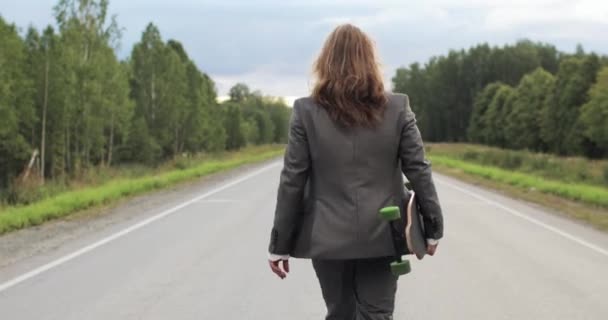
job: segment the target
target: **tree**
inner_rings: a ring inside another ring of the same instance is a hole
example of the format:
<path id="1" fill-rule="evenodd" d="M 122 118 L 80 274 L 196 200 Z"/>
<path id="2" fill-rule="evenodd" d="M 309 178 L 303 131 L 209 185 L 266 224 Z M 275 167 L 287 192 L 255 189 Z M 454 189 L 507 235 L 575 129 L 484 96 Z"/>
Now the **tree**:
<path id="1" fill-rule="evenodd" d="M 12 186 L 38 148 L 40 161 L 33 162 L 43 177 L 61 182 L 96 167 L 135 162 L 153 165 L 181 153 L 215 152 L 243 147 L 248 142 L 253 144 L 285 142 L 289 109 L 280 101 L 266 97 L 259 91 L 250 92 L 246 84 L 238 84 L 233 91 L 235 100 L 224 106 L 218 106 L 215 84 L 209 76 L 197 68 L 180 42 L 176 40 L 162 41 L 159 30 L 150 23 L 142 34 L 141 41 L 134 46 L 130 57 L 120 62 L 116 54 L 121 33 L 115 18 L 108 16 L 108 0 L 59 0 L 54 9 L 57 27 L 48 27 L 40 31 L 32 27 L 28 28 L 24 38 L 20 37 L 16 27 L 0 19 L 0 202 L 8 199 L 3 188 Z"/>
<path id="2" fill-rule="evenodd" d="M 523 76 L 539 67 L 555 72 L 560 55 L 554 46 L 523 40 L 513 45 L 494 47 L 483 44 L 461 51 L 452 50 L 445 56 L 433 57 L 422 67 L 414 63 L 408 68 L 400 68 L 392 79 L 394 91 L 408 94 L 421 129 L 424 138 L 431 141 L 465 141 L 468 135 L 469 122 L 472 118 L 475 98 L 489 83 L 500 82 L 513 86 L 517 84 Z"/>
<path id="3" fill-rule="evenodd" d="M 185 68 L 185 81 L 186 86 L 183 95 L 184 108 L 180 114 L 178 120 L 179 127 L 178 132 L 178 151 L 198 152 L 209 149 L 206 145 L 205 140 L 212 139 L 209 127 L 214 125 L 213 122 L 221 121 L 210 109 L 216 105 L 215 99 L 216 95 L 212 82 L 208 76 L 202 73 L 190 59 L 181 44 L 175 40 L 168 40 L 168 46 L 174 50 L 180 58 L 181 62 Z M 217 141 L 221 144 L 225 143 L 222 141 Z"/>
<path id="4" fill-rule="evenodd" d="M 165 58 L 166 68 L 162 74 L 162 79 L 161 83 L 163 87 L 162 95 L 160 100 L 161 104 L 159 122 L 159 127 L 166 130 L 160 137 L 159 142 L 164 151 L 164 155 L 168 157 L 174 156 L 179 154 L 183 151 L 184 132 L 183 127 L 189 115 L 187 96 L 187 84 L 186 65 L 177 52 L 169 46 L 166 47 Z"/>
<path id="5" fill-rule="evenodd" d="M 273 124 L 274 130 L 274 136 L 272 140 L 273 143 L 286 143 L 287 141 L 289 120 L 291 116 L 290 107 L 289 109 L 282 99 L 280 100 L 270 102 L 270 117 Z"/>
<path id="6" fill-rule="evenodd" d="M 260 134 L 257 122 L 252 118 L 248 119 L 244 119 L 241 123 L 241 130 L 246 141 L 247 146 L 248 145 L 253 145 L 257 144 L 260 139 Z"/>
<path id="7" fill-rule="evenodd" d="M 102 96 L 103 97 L 102 104 L 105 108 L 108 114 L 104 119 L 104 134 L 107 135 L 106 141 L 105 152 L 103 156 L 102 162 L 109 166 L 113 163 L 115 145 L 119 145 L 126 140 L 129 131 L 134 110 L 134 102 L 130 99 L 129 80 L 129 68 L 128 64 L 118 62 L 112 51 L 107 53 L 104 71 L 105 71 Z"/>
<path id="8" fill-rule="evenodd" d="M 251 94 L 249 88 L 246 84 L 240 83 L 238 83 L 232 87 L 229 92 L 230 100 L 234 102 L 241 102 L 248 98 Z"/>
<path id="9" fill-rule="evenodd" d="M 418 125 L 422 135 L 426 139 L 434 140 L 433 134 L 434 132 L 430 130 L 432 117 L 430 117 L 430 106 L 428 102 L 428 83 L 427 74 L 423 68 L 417 63 L 413 63 L 407 68 L 401 68 L 397 69 L 396 74 L 392 79 L 393 83 L 393 91 L 407 94 L 413 111 L 416 115 Z"/>
<path id="10" fill-rule="evenodd" d="M 504 85 L 501 83 L 492 83 L 485 87 L 477 96 L 475 100 L 468 131 L 468 139 L 473 142 L 480 143 L 488 143 L 487 137 L 486 122 L 485 116 L 491 103 L 497 92 Z"/>
<path id="11" fill-rule="evenodd" d="M 540 151 L 545 151 L 540 134 L 541 127 L 540 122 L 543 108 L 546 104 L 547 98 L 553 90 L 555 80 L 554 76 L 541 68 L 523 77 L 515 91 L 512 109 L 507 117 L 505 130 L 507 145 L 512 148 L 519 149 L 526 149 Z"/>
<path id="12" fill-rule="evenodd" d="M 60 110 L 61 100 L 61 87 L 62 77 L 60 39 L 52 27 L 47 26 L 41 37 L 37 30 L 31 27 L 28 30 L 25 41 L 26 51 L 26 76 L 31 80 L 31 89 L 30 94 L 33 104 L 37 120 L 33 122 L 31 143 L 40 148 L 40 172 L 42 177 L 55 175 L 55 170 L 47 170 L 48 165 L 55 166 L 55 154 L 49 154 L 49 150 L 55 152 L 57 142 L 55 136 L 62 110 Z"/>
<path id="13" fill-rule="evenodd" d="M 220 107 L 213 105 L 208 110 L 205 117 L 207 125 L 205 127 L 203 145 L 203 149 L 206 151 L 214 152 L 226 150 L 227 148 L 227 141 L 228 137 L 227 128 L 223 125 L 225 125 L 224 113 Z"/>
<path id="14" fill-rule="evenodd" d="M 46 137 L 47 115 L 49 99 L 49 83 L 50 79 L 49 77 L 51 61 L 51 48 L 55 41 L 54 30 L 50 27 L 44 32 L 44 36 L 41 42 L 44 55 L 44 73 L 43 88 L 42 114 L 41 137 L 41 175 L 44 179 L 45 174 L 46 156 Z"/>
<path id="15" fill-rule="evenodd" d="M 153 164 L 157 162 L 160 157 L 159 156 L 161 149 L 160 147 L 149 133 L 146 121 L 143 117 L 137 117 L 133 122 L 128 136 L 124 145 L 121 149 L 121 157 L 124 162 L 135 162 L 147 164 Z"/>
<path id="16" fill-rule="evenodd" d="M 493 50 L 492 54 L 490 58 L 493 64 L 494 71 L 494 76 L 499 80 L 511 86 L 515 86 L 523 76 L 541 66 L 541 58 L 538 51 L 545 46 L 541 44 L 535 44 L 528 40 L 518 41 L 514 46 L 507 45 L 501 49 Z"/>
<path id="17" fill-rule="evenodd" d="M 583 135 L 598 146 L 599 150 L 597 156 L 604 156 L 608 155 L 608 67 L 604 66 L 598 74 L 596 83 L 591 88 L 589 92 L 589 101 L 582 107 L 580 119 L 585 129 Z"/>
<path id="18" fill-rule="evenodd" d="M 562 155 L 581 153 L 584 149 L 582 131 L 578 122 L 581 106 L 587 102 L 587 93 L 594 81 L 600 65 L 599 60 L 596 55 L 591 55 L 586 58 L 568 57 L 561 62 L 553 91 L 548 99 L 541 116 L 541 136 L 549 151 Z"/>
<path id="19" fill-rule="evenodd" d="M 134 46 L 131 59 L 132 67 L 132 95 L 135 101 L 135 115 L 145 119 L 151 135 L 162 150 L 161 157 L 170 157 L 180 152 L 183 147 L 184 134 L 181 127 L 187 116 L 187 100 L 186 95 L 187 87 L 186 65 L 180 56 L 184 52 L 180 52 L 176 45 L 172 46 L 165 45 L 162 40 L 158 29 L 150 23 L 142 35 L 141 41 Z"/>
<path id="20" fill-rule="evenodd" d="M 239 107 L 230 103 L 229 105 L 225 106 L 225 122 L 224 126 L 226 130 L 227 137 L 226 142 L 226 148 L 229 150 L 237 150 L 246 145 L 246 139 L 243 130 L 243 121 L 241 111 Z"/>
<path id="21" fill-rule="evenodd" d="M 61 0 L 54 9 L 61 36 L 61 57 L 66 61 L 63 65 L 62 71 L 66 80 L 63 84 L 63 102 L 66 106 L 67 146 L 67 167 L 74 172 L 104 162 L 108 153 L 108 135 L 103 134 L 109 127 L 107 115 L 111 113 L 104 93 L 111 91 L 113 74 L 107 72 L 108 63 L 118 63 L 114 53 L 114 49 L 120 39 L 120 30 L 114 18 L 107 19 L 108 0 Z"/>
<path id="22" fill-rule="evenodd" d="M 486 112 L 483 117 L 484 125 L 483 135 L 484 139 L 488 144 L 499 147 L 506 147 L 507 142 L 505 129 L 507 116 L 511 111 L 515 93 L 514 89 L 507 85 L 501 84 L 497 90 L 490 103 Z"/>
<path id="23" fill-rule="evenodd" d="M 24 45 L 22 40 L 17 34 L 16 26 L 7 24 L 0 16 L 0 187 L 7 186 L 14 176 L 24 167 L 32 149 L 26 137 L 31 134 L 32 123 L 27 122 L 34 122 L 34 113 L 28 92 L 31 84 L 24 75 Z"/>
<path id="24" fill-rule="evenodd" d="M 266 144 L 273 142 L 275 127 L 274 129 L 274 124 L 271 119 L 268 110 L 263 110 L 256 112 L 255 117 L 256 124 L 259 129 L 259 136 L 256 144 Z"/>
<path id="25" fill-rule="evenodd" d="M 274 136 L 274 130 L 275 132 L 274 124 L 270 117 L 270 106 L 272 99 L 263 97 L 261 93 L 258 91 L 249 95 L 247 99 L 238 104 L 241 108 L 243 112 L 243 117 L 247 122 L 251 122 L 256 128 L 253 132 L 257 136 L 246 136 L 247 141 L 260 145 L 258 144 L 272 143 Z"/>

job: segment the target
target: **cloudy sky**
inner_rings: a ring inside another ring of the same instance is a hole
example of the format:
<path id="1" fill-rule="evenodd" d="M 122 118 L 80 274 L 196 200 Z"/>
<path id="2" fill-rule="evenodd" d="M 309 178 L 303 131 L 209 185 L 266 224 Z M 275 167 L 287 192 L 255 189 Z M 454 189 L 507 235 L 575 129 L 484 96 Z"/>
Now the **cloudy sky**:
<path id="1" fill-rule="evenodd" d="M 126 57 L 148 23 L 152 21 L 158 26 L 164 39 L 174 38 L 182 42 L 191 57 L 202 70 L 210 74 L 216 82 L 220 94 L 225 94 L 233 83 L 241 81 L 268 94 L 279 96 L 301 96 L 309 93 L 311 64 L 328 33 L 339 23 L 350 22 L 359 26 L 375 39 L 383 62 L 385 77 L 388 82 L 396 68 L 416 61 L 425 62 L 432 56 L 446 53 L 450 49 L 464 48 L 483 42 L 500 45 L 524 38 L 551 43 L 565 51 L 573 51 L 579 42 L 586 50 L 608 54 L 608 1 L 604 0 L 429 0 L 421 1 L 345 0 L 243 0 L 239 1 L 223 0 L 110 0 L 110 13 L 117 15 L 120 26 L 124 28 L 120 58 Z M 30 24 L 40 28 L 54 21 L 52 9 L 57 0 L 0 0 L 0 15 L 24 29 Z"/>

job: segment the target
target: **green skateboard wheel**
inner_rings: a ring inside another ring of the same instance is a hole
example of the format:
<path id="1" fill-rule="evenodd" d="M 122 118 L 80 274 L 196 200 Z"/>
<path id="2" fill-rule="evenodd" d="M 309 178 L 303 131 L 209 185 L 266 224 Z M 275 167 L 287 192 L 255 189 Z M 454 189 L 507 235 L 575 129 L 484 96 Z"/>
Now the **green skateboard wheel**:
<path id="1" fill-rule="evenodd" d="M 399 207 L 395 206 L 388 206 L 390 207 L 385 207 L 380 210 L 379 212 L 381 217 L 386 220 L 391 221 L 400 219 L 400 211 Z"/>
<path id="2" fill-rule="evenodd" d="M 411 267 L 409 261 L 405 260 L 406 261 L 399 261 L 401 262 L 396 261 L 391 263 L 390 265 L 391 271 L 395 276 L 399 276 L 404 275 L 410 272 L 411 272 Z"/>

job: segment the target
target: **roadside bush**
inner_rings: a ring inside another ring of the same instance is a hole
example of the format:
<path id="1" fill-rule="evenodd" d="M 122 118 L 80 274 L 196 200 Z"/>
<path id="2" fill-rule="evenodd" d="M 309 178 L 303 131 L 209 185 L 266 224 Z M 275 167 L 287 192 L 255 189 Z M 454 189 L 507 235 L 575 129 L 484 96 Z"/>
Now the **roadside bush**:
<path id="1" fill-rule="evenodd" d="M 479 153 L 475 152 L 477 151 L 467 150 L 463 155 L 463 159 L 467 161 L 477 161 L 479 158 Z"/>
<path id="2" fill-rule="evenodd" d="M 590 176 L 588 168 L 584 163 L 580 162 L 578 162 L 574 168 L 574 173 L 576 177 L 576 180 L 583 181 L 589 180 Z"/>
<path id="3" fill-rule="evenodd" d="M 17 180 L 7 189 L 6 196 L 7 201 L 9 205 L 22 204 L 30 204 L 50 196 L 61 189 L 65 189 L 65 186 L 54 183 L 46 185 L 42 185 L 42 181 L 38 178 L 32 177 L 24 181 Z"/>
<path id="4" fill-rule="evenodd" d="M 507 150 L 479 145 L 465 144 L 433 144 L 427 147 L 430 156 L 444 156 L 464 161 L 468 163 L 489 166 L 531 174 L 553 180 L 568 182 L 585 183 L 603 186 L 608 185 L 608 160 L 592 160 L 579 157 L 561 157 L 553 155 L 519 150 Z"/>
<path id="5" fill-rule="evenodd" d="M 526 162 L 531 170 L 542 170 L 547 169 L 550 165 L 547 157 L 543 155 L 540 155 L 540 156 L 528 158 Z"/>
<path id="6" fill-rule="evenodd" d="M 501 160 L 502 164 L 501 167 L 509 169 L 516 169 L 520 167 L 521 167 L 522 163 L 523 163 L 522 156 L 517 153 L 517 152 L 510 151 L 506 153 L 506 155 Z"/>
<path id="7" fill-rule="evenodd" d="M 180 157 L 175 160 L 173 165 L 175 169 L 182 170 L 184 170 L 190 167 L 191 165 L 189 159 L 186 157 Z"/>

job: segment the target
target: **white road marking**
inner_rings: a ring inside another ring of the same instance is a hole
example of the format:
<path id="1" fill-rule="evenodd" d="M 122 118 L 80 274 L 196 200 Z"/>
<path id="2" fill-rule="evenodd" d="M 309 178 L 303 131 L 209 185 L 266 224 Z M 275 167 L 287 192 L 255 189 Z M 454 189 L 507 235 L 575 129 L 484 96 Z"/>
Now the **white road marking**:
<path id="1" fill-rule="evenodd" d="M 74 259 L 82 255 L 122 237 L 143 227 L 168 216 L 176 212 L 181 209 L 224 190 L 241 183 L 275 167 L 282 163 L 280 162 L 275 162 L 251 173 L 215 189 L 191 199 L 133 225 L 69 254 L 48 263 L 1 284 L 0 285 L 0 293 L 18 284 Z"/>
<path id="2" fill-rule="evenodd" d="M 608 256 L 608 250 L 588 242 L 582 239 L 543 222 L 497 202 L 487 198 L 467 189 L 458 186 L 443 180 L 434 178 L 436 181 L 449 187 L 457 190 L 484 202 L 501 209 L 509 213 L 514 216 L 518 217 L 563 237 L 580 245 L 592 250 L 605 256 Z"/>
<path id="3" fill-rule="evenodd" d="M 196 202 L 203 203 L 232 203 L 239 202 L 242 200 L 226 199 L 202 199 Z"/>

